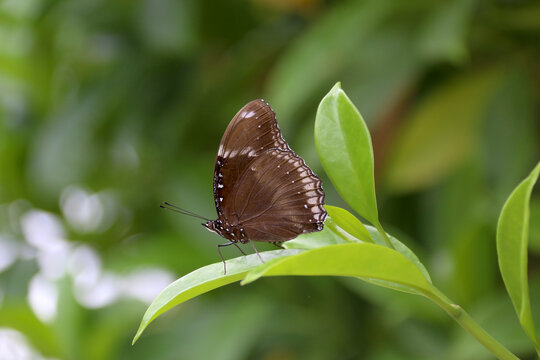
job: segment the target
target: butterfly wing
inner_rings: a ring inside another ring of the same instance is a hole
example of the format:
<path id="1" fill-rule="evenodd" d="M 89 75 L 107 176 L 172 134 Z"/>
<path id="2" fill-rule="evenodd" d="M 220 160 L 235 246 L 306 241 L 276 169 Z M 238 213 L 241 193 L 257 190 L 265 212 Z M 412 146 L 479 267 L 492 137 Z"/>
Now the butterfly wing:
<path id="1" fill-rule="evenodd" d="M 229 124 L 221 140 L 215 164 L 213 183 L 214 200 L 219 217 L 228 217 L 233 211 L 234 204 L 230 195 L 236 183 L 247 167 L 260 153 L 272 148 L 288 150 L 288 145 L 284 140 L 279 129 L 274 112 L 264 100 L 260 99 L 246 104 L 234 117 Z"/>
<path id="2" fill-rule="evenodd" d="M 242 108 L 235 116 L 225 131 L 219 147 L 214 174 L 214 197 L 219 219 L 225 223 L 234 226 L 240 225 L 249 240 L 279 242 L 289 240 L 301 234 L 321 230 L 327 213 L 323 207 L 324 197 L 320 180 L 297 154 L 293 152 L 283 138 L 278 126 L 274 112 L 263 100 L 254 100 Z"/>
<path id="3" fill-rule="evenodd" d="M 323 206 L 324 198 L 320 180 L 305 163 L 303 159 L 298 156 L 291 150 L 270 149 L 259 155 L 249 166 L 242 175 L 233 195 L 234 205 L 234 211 L 231 217 L 243 226 L 248 238 L 253 241 L 264 241 L 281 242 L 294 238 L 300 234 L 322 230 L 324 220 L 327 214 Z"/>

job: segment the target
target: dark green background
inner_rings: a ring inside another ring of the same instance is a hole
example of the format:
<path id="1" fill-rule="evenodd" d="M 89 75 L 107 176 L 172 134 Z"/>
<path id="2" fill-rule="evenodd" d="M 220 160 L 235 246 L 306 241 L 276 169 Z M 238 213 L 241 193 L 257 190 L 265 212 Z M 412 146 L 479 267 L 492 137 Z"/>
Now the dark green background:
<path id="1" fill-rule="evenodd" d="M 434 1 L 428 0 L 392 1 L 254 0 L 250 1 L 102 0 L 57 1 L 7 0 L 0 3 L 0 249 L 6 262 L 0 273 L 0 340 L 10 328 L 22 333 L 32 350 L 47 358 L 64 359 L 491 359 L 490 355 L 444 313 L 425 299 L 381 289 L 350 279 L 310 278 L 271 278 L 243 287 L 234 285 L 206 294 L 175 309 L 153 323 L 134 347 L 129 344 L 147 305 L 127 295 L 105 306 L 89 308 L 80 302 L 72 270 L 49 275 L 42 256 L 62 268 L 78 248 L 99 255 L 102 271 L 95 284 L 103 284 L 103 273 L 115 277 L 114 288 L 145 287 L 131 276 L 142 269 L 164 269 L 172 279 L 220 259 L 214 246 L 223 240 L 201 228 L 199 220 L 160 210 L 158 204 L 165 199 L 207 217 L 213 217 L 212 178 L 215 156 L 222 133 L 235 112 L 251 99 L 264 98 L 274 107 L 286 140 L 322 178 L 329 205 L 345 206 L 320 167 L 313 142 L 313 124 L 318 103 L 338 80 L 364 117 L 372 133 L 380 217 L 386 229 L 412 248 L 431 272 L 435 283 L 510 349 L 524 358 L 534 358 L 534 351 L 520 329 L 496 268 L 495 222 L 506 197 L 540 159 L 540 3 L 536 1 Z M 55 257 L 53 243 L 33 244 L 25 228 L 29 214 L 40 214 L 62 226 L 66 257 Z M 540 199 L 537 192 L 532 198 L 530 260 L 533 312 L 540 313 Z M 57 290 L 57 315 L 47 322 L 39 321 L 27 301 L 29 285 L 36 276 Z M 70 195 L 84 222 L 77 222 L 66 203 Z M 239 256 L 237 249 L 225 249 L 225 257 Z M 91 211 L 83 213 L 95 206 L 102 210 L 101 218 Z"/>

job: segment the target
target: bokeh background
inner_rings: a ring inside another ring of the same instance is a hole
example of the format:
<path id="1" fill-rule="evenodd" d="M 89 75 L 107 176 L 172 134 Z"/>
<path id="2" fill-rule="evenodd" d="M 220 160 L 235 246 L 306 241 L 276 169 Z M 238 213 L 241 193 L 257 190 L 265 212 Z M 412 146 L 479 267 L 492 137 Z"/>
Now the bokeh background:
<path id="1" fill-rule="evenodd" d="M 384 227 L 411 247 L 430 270 L 435 283 L 505 345 L 525 359 L 534 359 L 533 349 L 519 327 L 497 269 L 494 237 L 497 217 L 505 198 L 540 158 L 540 2 L 524 0 L 381 1 L 267 0 L 235 1 L 183 0 L 3 0 L 0 4 L 0 359 L 267 359 L 492 359 L 488 353 L 429 301 L 344 278 L 267 278 L 245 287 L 230 285 L 185 303 L 156 320 L 133 348 L 130 343 L 145 309 L 158 292 L 177 277 L 219 260 L 215 246 L 221 239 L 201 228 L 200 221 L 158 209 L 165 199 L 207 217 L 213 217 L 212 176 L 216 151 L 223 131 L 235 112 L 251 99 L 264 98 L 273 106 L 287 141 L 323 179 L 328 204 L 346 207 L 321 169 L 313 143 L 313 125 L 318 102 L 338 80 L 364 116 L 373 136 L 379 208 Z M 533 311 L 540 315 L 540 198 L 537 190 L 531 202 L 530 267 Z M 224 249 L 225 257 L 239 256 L 237 249 Z"/>

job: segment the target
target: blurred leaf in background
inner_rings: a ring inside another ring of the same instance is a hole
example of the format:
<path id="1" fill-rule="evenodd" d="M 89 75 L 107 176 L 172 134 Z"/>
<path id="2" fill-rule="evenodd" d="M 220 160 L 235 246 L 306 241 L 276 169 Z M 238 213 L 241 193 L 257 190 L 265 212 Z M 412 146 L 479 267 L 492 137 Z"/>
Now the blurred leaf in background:
<path id="1" fill-rule="evenodd" d="M 213 218 L 212 171 L 220 137 L 235 112 L 250 100 L 263 97 L 273 106 L 287 141 L 323 179 L 328 204 L 347 207 L 322 171 L 313 142 L 314 117 L 321 98 L 338 80 L 362 113 L 373 135 L 378 206 L 384 226 L 416 252 L 446 293 L 470 310 L 486 328 L 523 358 L 535 353 L 520 330 L 498 274 L 495 253 L 495 222 L 506 197 L 540 158 L 540 53 L 540 4 L 536 1 L 402 1 L 351 0 L 342 2 L 317 0 L 297 1 L 91 0 L 6 0 L 0 3 L 0 344 L 0 357 L 76 359 L 204 359 L 327 359 L 331 358 L 370 359 L 487 359 L 491 356 L 426 300 L 365 285 L 322 278 L 264 279 L 245 287 L 233 285 L 192 300 L 155 323 L 133 348 L 129 345 L 146 306 L 160 290 L 177 277 L 219 259 L 214 247 L 220 239 L 204 230 L 196 220 L 159 211 L 158 204 L 165 200 Z M 539 304 L 539 198 L 534 191 L 531 200 L 530 258 L 531 304 Z M 235 249 L 226 249 L 224 256 L 237 256 Z"/>

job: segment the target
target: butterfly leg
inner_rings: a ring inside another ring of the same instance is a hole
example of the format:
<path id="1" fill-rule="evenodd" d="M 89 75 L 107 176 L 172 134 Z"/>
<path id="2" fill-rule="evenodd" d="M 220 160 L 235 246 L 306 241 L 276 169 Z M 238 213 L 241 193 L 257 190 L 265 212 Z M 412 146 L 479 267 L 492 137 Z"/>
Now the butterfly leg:
<path id="1" fill-rule="evenodd" d="M 247 254 L 239 247 L 237 243 L 233 243 L 241 253 L 245 256 L 247 256 Z"/>
<path id="2" fill-rule="evenodd" d="M 254 242 L 250 240 L 251 243 L 254 250 L 261 261 L 263 263 L 265 262 L 262 258 L 260 254 L 256 248 Z"/>
<path id="3" fill-rule="evenodd" d="M 282 245 L 282 243 L 280 242 L 271 242 L 273 245 L 281 249 L 285 249 Z"/>
<path id="4" fill-rule="evenodd" d="M 231 241 L 231 242 L 224 244 L 217 244 L 217 247 L 218 253 L 223 263 L 224 269 L 224 275 L 226 275 L 226 263 L 224 259 L 220 250 L 221 247 L 225 247 L 227 246 L 234 245 L 238 247 L 238 245 L 234 242 Z"/>

